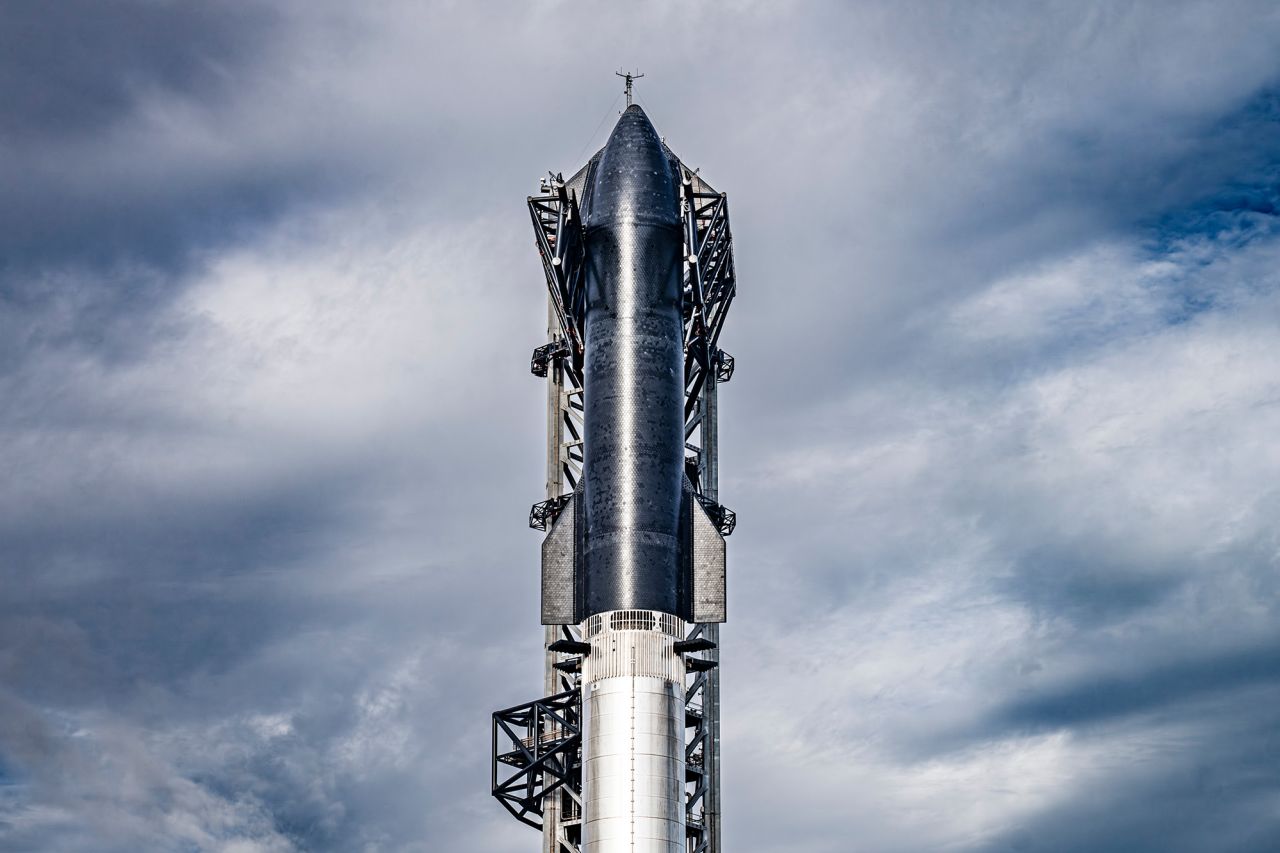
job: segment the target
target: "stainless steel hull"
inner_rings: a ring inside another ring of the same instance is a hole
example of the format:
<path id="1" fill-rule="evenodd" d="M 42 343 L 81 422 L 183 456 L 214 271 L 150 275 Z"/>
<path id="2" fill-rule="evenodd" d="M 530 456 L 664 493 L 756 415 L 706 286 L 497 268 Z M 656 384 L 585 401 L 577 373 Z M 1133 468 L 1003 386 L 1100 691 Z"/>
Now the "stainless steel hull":
<path id="1" fill-rule="evenodd" d="M 625 111 L 604 149 L 583 205 L 586 264 L 586 296 L 584 389 L 585 605 L 586 615 L 612 610 L 645 609 L 679 613 L 681 494 L 684 472 L 684 373 L 680 209 L 669 157 L 650 121 L 637 106 Z"/>
<path id="2" fill-rule="evenodd" d="M 669 614 L 650 611 L 616 611 L 592 616 L 585 628 L 592 649 L 583 666 L 583 853 L 684 853 L 686 840 L 684 729 L 684 660 L 673 649 L 673 643 L 683 635 L 684 623 Z"/>
<path id="3" fill-rule="evenodd" d="M 607 143 L 584 201 L 586 292 L 584 391 L 584 568 L 585 639 L 592 646 L 583 663 L 583 853 L 682 853 L 685 849 L 684 660 L 672 647 L 685 633 L 680 618 L 682 493 L 684 478 L 684 373 L 680 209 L 668 154 L 644 112 L 633 106 L 623 114 Z"/>

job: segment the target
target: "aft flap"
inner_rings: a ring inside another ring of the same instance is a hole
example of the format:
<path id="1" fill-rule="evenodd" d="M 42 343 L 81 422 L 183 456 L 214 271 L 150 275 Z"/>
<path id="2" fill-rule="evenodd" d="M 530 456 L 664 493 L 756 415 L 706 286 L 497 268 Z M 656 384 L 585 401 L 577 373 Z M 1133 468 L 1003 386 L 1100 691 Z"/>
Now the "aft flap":
<path id="1" fill-rule="evenodd" d="M 579 579 L 578 565 L 579 559 L 577 509 L 578 499 L 575 493 L 560 511 L 551 530 L 543 541 L 541 552 L 542 559 L 541 576 L 541 621 L 543 625 L 571 625 L 580 621 L 577 610 Z"/>
<path id="2" fill-rule="evenodd" d="M 681 601 L 681 617 L 692 623 L 721 623 L 726 621 L 726 548 L 724 539 L 698 498 L 687 475 L 684 479 L 682 506 L 683 521 L 681 535 L 682 558 Z"/>

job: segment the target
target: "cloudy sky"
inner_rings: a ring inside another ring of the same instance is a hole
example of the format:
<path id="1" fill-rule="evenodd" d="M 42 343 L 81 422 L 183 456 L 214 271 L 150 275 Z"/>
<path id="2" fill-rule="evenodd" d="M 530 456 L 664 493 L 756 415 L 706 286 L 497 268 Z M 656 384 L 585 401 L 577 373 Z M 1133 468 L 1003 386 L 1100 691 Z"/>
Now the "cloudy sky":
<path id="1" fill-rule="evenodd" d="M 536 535 L 524 519 L 542 489 L 543 387 L 527 373 L 529 352 L 544 340 L 544 290 L 523 200 L 547 169 L 574 170 L 602 142 L 621 105 L 617 67 L 641 68 L 640 100 L 671 147 L 731 197 L 740 285 L 724 341 L 739 370 L 722 394 L 722 500 L 740 514 L 731 546 L 730 621 L 723 634 L 726 850 L 735 853 L 878 851 L 1258 851 L 1280 849 L 1280 20 L 1271 3 L 682 3 L 622 4 L 97 0 L 9 0 L 0 11 L 0 850 L 57 852 L 534 851 L 538 840 L 488 797 L 489 712 L 540 693 Z"/>

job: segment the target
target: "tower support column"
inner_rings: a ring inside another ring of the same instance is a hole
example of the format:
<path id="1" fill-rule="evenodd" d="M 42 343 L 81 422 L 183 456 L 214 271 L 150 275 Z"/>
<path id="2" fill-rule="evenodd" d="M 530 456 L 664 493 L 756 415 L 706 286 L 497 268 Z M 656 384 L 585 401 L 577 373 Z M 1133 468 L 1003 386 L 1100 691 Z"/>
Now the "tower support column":
<path id="1" fill-rule="evenodd" d="M 708 623 L 703 626 L 703 636 L 715 645 L 704 656 L 718 664 L 706 672 L 706 681 L 703 688 L 703 723 L 707 735 L 703 755 L 706 791 L 704 795 L 703 812 L 707 853 L 721 853 L 721 736 L 719 623 Z M 718 393 L 717 370 L 712 368 L 709 372 L 700 398 L 701 430 L 700 476 L 704 493 L 712 500 L 718 502 Z"/>

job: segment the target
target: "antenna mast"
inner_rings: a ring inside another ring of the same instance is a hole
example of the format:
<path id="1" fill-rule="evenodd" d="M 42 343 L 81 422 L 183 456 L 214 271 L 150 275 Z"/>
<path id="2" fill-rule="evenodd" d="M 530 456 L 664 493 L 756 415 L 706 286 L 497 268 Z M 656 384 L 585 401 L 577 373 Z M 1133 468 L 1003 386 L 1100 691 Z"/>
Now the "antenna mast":
<path id="1" fill-rule="evenodd" d="M 625 79 L 625 86 L 626 104 L 629 108 L 633 103 L 633 82 L 638 79 L 642 78 L 644 74 L 639 72 L 633 73 L 626 72 L 620 70 L 614 74 Z"/>

